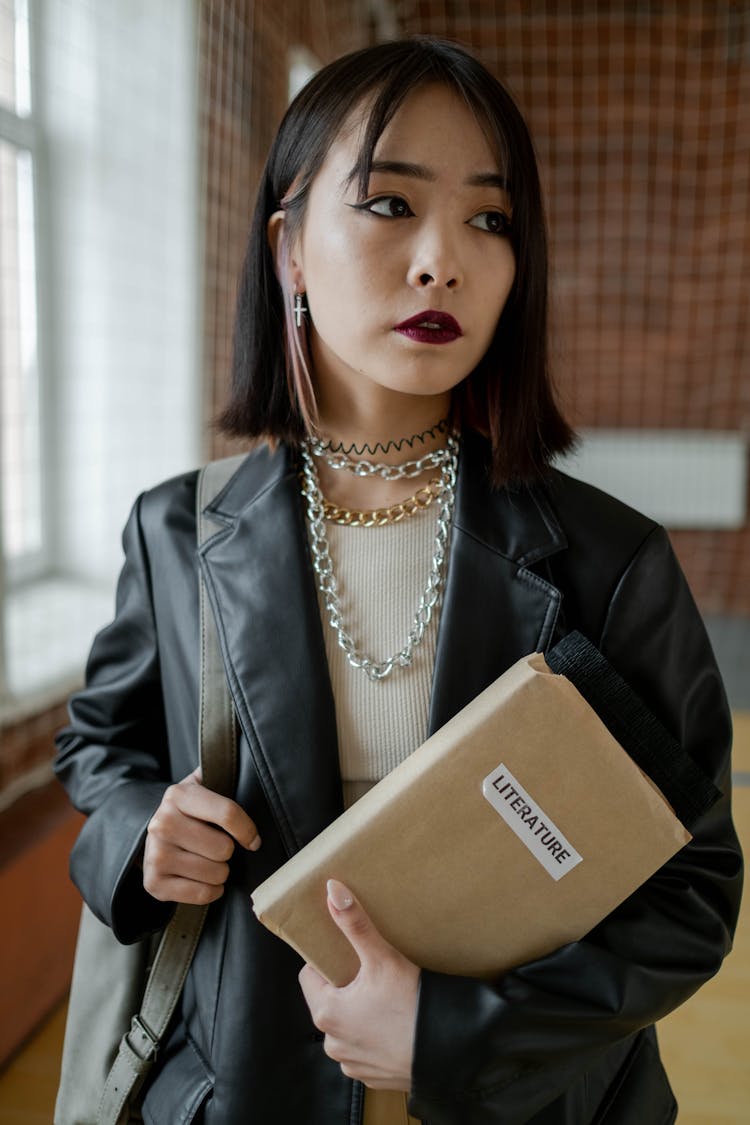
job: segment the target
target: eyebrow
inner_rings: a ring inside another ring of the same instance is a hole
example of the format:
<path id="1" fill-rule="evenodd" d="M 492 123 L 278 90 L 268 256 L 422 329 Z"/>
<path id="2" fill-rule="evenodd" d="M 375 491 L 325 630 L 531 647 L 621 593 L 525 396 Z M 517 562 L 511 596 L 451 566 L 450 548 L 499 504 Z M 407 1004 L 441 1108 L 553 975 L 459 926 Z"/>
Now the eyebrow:
<path id="1" fill-rule="evenodd" d="M 408 177 L 429 182 L 435 182 L 437 178 L 436 172 L 425 166 L 409 162 L 388 160 L 373 160 L 371 166 L 371 173 L 386 173 Z M 498 172 L 483 172 L 470 175 L 465 181 L 468 186 L 485 187 L 494 187 L 506 192 L 510 190 L 509 180 Z M 359 170 L 356 166 L 349 174 L 346 182 L 351 183 L 358 174 Z"/>

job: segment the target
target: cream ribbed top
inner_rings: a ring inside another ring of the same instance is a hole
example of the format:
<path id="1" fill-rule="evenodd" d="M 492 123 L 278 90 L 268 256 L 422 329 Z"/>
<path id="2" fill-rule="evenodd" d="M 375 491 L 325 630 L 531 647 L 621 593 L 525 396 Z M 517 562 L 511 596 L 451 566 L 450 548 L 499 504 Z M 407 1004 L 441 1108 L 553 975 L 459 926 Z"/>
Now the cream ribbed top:
<path id="1" fill-rule="evenodd" d="M 376 660 L 385 660 L 405 644 L 426 581 L 434 550 L 440 503 L 435 503 L 427 509 L 398 523 L 372 528 L 342 526 L 326 521 L 326 531 L 342 609 L 344 625 L 359 651 Z M 436 609 L 408 668 L 396 667 L 387 678 L 373 683 L 363 671 L 351 667 L 337 641 L 318 588 L 318 596 L 336 712 L 340 763 L 346 808 L 408 756 L 426 738 L 438 619 Z"/>

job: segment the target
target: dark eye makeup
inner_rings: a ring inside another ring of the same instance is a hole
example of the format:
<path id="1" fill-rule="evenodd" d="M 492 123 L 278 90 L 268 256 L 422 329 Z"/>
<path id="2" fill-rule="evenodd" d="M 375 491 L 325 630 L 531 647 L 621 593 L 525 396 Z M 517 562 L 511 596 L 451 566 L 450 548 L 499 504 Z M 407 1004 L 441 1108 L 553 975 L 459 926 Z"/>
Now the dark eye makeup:
<path id="1" fill-rule="evenodd" d="M 390 218 L 412 217 L 414 213 L 404 199 L 395 195 L 383 195 L 355 204 L 350 204 L 354 209 L 363 211 L 380 216 Z"/>
<path id="2" fill-rule="evenodd" d="M 414 213 L 404 199 L 397 195 L 382 195 L 354 204 L 349 204 L 353 209 L 365 212 L 378 217 L 391 218 L 406 218 L 413 217 Z M 466 224 L 489 233 L 501 236 L 507 236 L 511 230 L 511 220 L 505 212 L 498 210 L 486 210 L 478 213 L 469 220 Z"/>

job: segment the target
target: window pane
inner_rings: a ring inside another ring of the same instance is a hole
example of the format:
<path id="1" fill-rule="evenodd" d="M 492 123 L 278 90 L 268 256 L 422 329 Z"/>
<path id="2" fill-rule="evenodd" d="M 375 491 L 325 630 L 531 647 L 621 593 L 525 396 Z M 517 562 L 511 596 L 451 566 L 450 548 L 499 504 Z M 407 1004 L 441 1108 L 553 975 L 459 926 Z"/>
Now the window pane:
<path id="1" fill-rule="evenodd" d="M 30 114 L 29 28 L 28 11 L 28 0 L 0 0 L 0 104 L 23 116 Z"/>
<path id="2" fill-rule="evenodd" d="M 34 242 L 32 161 L 30 154 L 0 141 L 0 370 L 2 374 L 0 390 L 0 443 L 2 486 L 2 541 L 6 560 L 16 561 L 40 550 L 42 543 L 41 520 L 40 415 L 37 361 L 37 331 Z"/>
<path id="3" fill-rule="evenodd" d="M 289 49 L 287 57 L 288 71 L 288 101 L 291 102 L 297 94 L 319 69 L 321 64 L 310 51 L 303 47 L 297 46 Z"/>

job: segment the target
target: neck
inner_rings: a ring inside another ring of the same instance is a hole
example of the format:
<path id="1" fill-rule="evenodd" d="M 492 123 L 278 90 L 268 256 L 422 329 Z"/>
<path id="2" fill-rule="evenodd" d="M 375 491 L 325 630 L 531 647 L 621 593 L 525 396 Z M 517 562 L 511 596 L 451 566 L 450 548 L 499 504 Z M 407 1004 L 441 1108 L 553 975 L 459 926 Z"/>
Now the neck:
<path id="1" fill-rule="evenodd" d="M 316 457 L 317 472 L 323 496 L 339 507 L 369 510 L 386 507 L 406 499 L 435 478 L 436 468 L 428 468 L 416 476 L 388 480 L 379 475 L 358 476 L 332 468 L 325 455 Z M 395 464 L 418 460 L 430 452 L 445 446 L 448 439 L 448 429 L 441 418 L 427 429 L 395 438 L 369 438 L 353 442 L 324 431 L 322 436 L 332 443 L 329 454 L 344 453 L 356 460 L 365 460 L 381 464 Z M 346 436 L 353 434 L 351 428 Z"/>
<path id="2" fill-rule="evenodd" d="M 420 457 L 446 444 L 446 435 L 437 424 L 450 414 L 451 391 L 420 395 L 405 393 L 373 381 L 363 375 L 354 379 L 331 363 L 315 362 L 315 384 L 319 421 L 318 431 L 321 438 L 347 450 L 353 447 L 351 455 L 382 463 L 395 464 Z M 339 506 L 360 509 L 387 507 L 406 498 L 431 478 L 429 472 L 411 480 L 386 481 L 379 477 L 360 477 L 330 468 L 323 459 L 317 459 L 317 466 L 323 496 Z"/>
<path id="3" fill-rule="evenodd" d="M 321 402 L 319 413 L 319 431 L 322 439 L 330 442 L 333 449 L 359 457 L 395 464 L 407 459 L 416 458 L 445 445 L 446 437 L 445 423 L 450 409 L 450 394 L 424 397 L 397 395 L 394 402 L 384 403 L 381 409 L 356 409 L 355 404 L 337 403 L 330 406 Z"/>
<path id="4" fill-rule="evenodd" d="M 358 442 L 354 441 L 336 440 L 328 436 L 322 438 L 330 454 L 344 455 L 356 460 L 370 460 L 381 464 L 388 463 L 393 464 L 395 458 L 401 460 L 421 458 L 428 451 L 445 442 L 448 429 L 447 419 L 441 419 L 428 429 L 408 436 L 383 440 Z"/>

